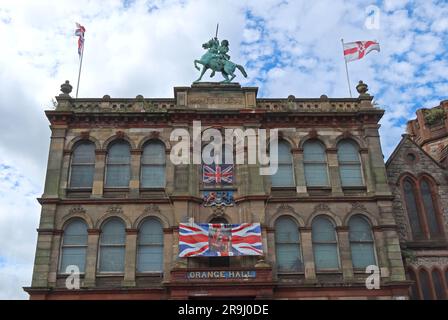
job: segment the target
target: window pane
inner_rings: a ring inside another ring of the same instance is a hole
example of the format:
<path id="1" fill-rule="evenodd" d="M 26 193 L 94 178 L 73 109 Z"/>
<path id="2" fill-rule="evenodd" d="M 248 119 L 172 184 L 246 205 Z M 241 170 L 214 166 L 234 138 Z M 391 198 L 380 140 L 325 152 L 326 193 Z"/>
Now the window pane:
<path id="1" fill-rule="evenodd" d="M 100 251 L 100 271 L 107 272 L 123 272 L 124 270 L 125 250 L 124 246 L 116 247 L 101 246 Z"/>
<path id="2" fill-rule="evenodd" d="M 72 164 L 70 180 L 70 186 L 74 188 L 91 188 L 93 184 L 94 170 L 94 165 L 74 165 Z"/>
<path id="3" fill-rule="evenodd" d="M 327 218 L 323 217 L 317 217 L 313 220 L 312 227 L 312 238 L 313 242 L 321 242 L 336 241 L 336 236 L 334 226 Z"/>
<path id="4" fill-rule="evenodd" d="M 414 192 L 413 183 L 407 179 L 406 179 L 403 186 L 404 192 L 404 196 L 408 215 L 413 236 L 417 238 L 422 237 L 422 233 L 417 206 Z"/>
<path id="5" fill-rule="evenodd" d="M 430 300 L 434 299 L 432 297 L 430 284 L 429 275 L 425 270 L 421 270 L 419 274 L 421 288 L 423 295 L 423 299 L 426 300 Z"/>
<path id="6" fill-rule="evenodd" d="M 163 246 L 139 246 L 138 260 L 138 264 L 137 271 L 142 272 L 154 271 L 161 272 L 163 269 L 163 259 L 162 261 L 163 253 Z"/>
<path id="7" fill-rule="evenodd" d="M 339 167 L 342 186 L 363 186 L 362 174 L 361 173 L 361 168 L 359 164 L 341 164 L 340 162 Z"/>
<path id="8" fill-rule="evenodd" d="M 360 162 L 359 158 L 358 149 L 353 142 L 349 141 L 341 141 L 338 145 L 338 158 L 339 162 Z"/>
<path id="9" fill-rule="evenodd" d="M 281 271 L 302 271 L 302 264 L 299 244 L 294 244 L 276 243 L 276 257 L 278 269 Z"/>
<path id="10" fill-rule="evenodd" d="M 305 163 L 304 166 L 306 182 L 307 187 L 308 186 L 328 186 L 327 164 L 323 164 Z"/>
<path id="11" fill-rule="evenodd" d="M 337 250 L 337 244 L 313 244 L 315 262 L 316 270 L 333 269 L 339 269 L 339 264 Z"/>
<path id="12" fill-rule="evenodd" d="M 409 279 L 415 282 L 411 285 L 410 292 L 410 299 L 413 300 L 419 300 L 419 296 L 418 292 L 417 287 L 418 286 L 415 274 L 413 270 L 409 270 L 408 273 L 409 275 Z"/>
<path id="13" fill-rule="evenodd" d="M 359 216 L 353 216 L 349 221 L 349 233 L 350 241 L 373 241 L 372 233 L 371 228 L 369 224 L 363 217 Z"/>
<path id="14" fill-rule="evenodd" d="M 297 243 L 299 242 L 299 234 L 297 224 L 291 219 L 286 217 L 282 217 L 278 219 L 277 220 L 275 226 L 275 238 L 276 242 L 280 242 Z"/>
<path id="15" fill-rule="evenodd" d="M 67 270 L 67 266 L 72 265 L 78 266 L 80 272 L 85 272 L 86 251 L 86 247 L 64 247 L 62 250 L 62 256 L 60 268 L 60 272 L 65 274 Z"/>
<path id="16" fill-rule="evenodd" d="M 141 185 L 143 188 L 160 187 L 164 187 L 165 185 L 165 166 L 163 165 L 143 165 L 141 169 L 142 170 L 141 177 Z"/>
<path id="17" fill-rule="evenodd" d="M 351 243 L 351 250 L 353 266 L 354 268 L 363 269 L 370 265 L 376 265 L 373 243 L 359 243 L 353 242 L 355 243 Z"/>
<path id="18" fill-rule="evenodd" d="M 106 187 L 127 187 L 129 186 L 130 174 L 130 166 L 128 165 L 108 165 L 107 169 L 106 182 Z"/>
<path id="19" fill-rule="evenodd" d="M 428 224 L 430 230 L 430 234 L 433 235 L 438 235 L 440 232 L 437 220 L 436 215 L 435 209 L 431 193 L 431 190 L 429 185 L 427 181 L 423 180 L 421 183 L 421 191 L 424 205 Z"/>
<path id="20" fill-rule="evenodd" d="M 124 224 L 118 219 L 111 219 L 107 222 L 106 222 L 102 228 L 101 239 L 100 243 L 103 244 L 124 245 L 126 237 Z"/>
<path id="21" fill-rule="evenodd" d="M 88 235 L 87 230 L 87 225 L 81 220 L 77 219 L 72 221 L 68 224 L 64 230 L 63 237 L 63 245 L 87 245 L 87 239 Z"/>
<path id="22" fill-rule="evenodd" d="M 165 164 L 165 148 L 163 144 L 159 142 L 151 142 L 146 144 L 143 150 L 142 159 L 141 158 L 142 164 Z"/>
<path id="23" fill-rule="evenodd" d="M 288 143 L 284 141 L 280 141 L 278 144 L 278 161 L 279 163 L 288 164 L 292 164 L 292 158 L 291 149 L 289 143 Z"/>
<path id="24" fill-rule="evenodd" d="M 326 162 L 325 148 L 324 147 L 320 142 L 316 141 L 309 141 L 304 144 L 304 151 L 303 149 L 304 155 L 304 161 L 319 161 Z"/>
<path id="25" fill-rule="evenodd" d="M 93 143 L 89 142 L 83 142 L 79 144 L 78 144 L 74 150 L 73 153 L 72 163 L 77 164 L 93 164 L 95 161 L 95 146 Z"/>
<path id="26" fill-rule="evenodd" d="M 437 299 L 440 300 L 444 300 L 445 298 L 445 294 L 442 279 L 440 274 L 437 270 L 433 270 L 432 273 L 432 278 L 436 294 Z"/>
<path id="27" fill-rule="evenodd" d="M 108 164 L 129 164 L 130 162 L 130 148 L 128 143 L 124 142 L 119 142 L 115 143 L 109 148 L 108 153 Z"/>
<path id="28" fill-rule="evenodd" d="M 278 166 L 278 170 L 275 175 L 271 175 L 272 186 L 275 187 L 292 187 L 295 185 L 294 181 L 294 177 L 292 167 L 292 165 L 288 164 L 279 164 Z"/>
<path id="29" fill-rule="evenodd" d="M 139 230 L 139 243 L 140 245 L 163 244 L 163 230 L 162 226 L 157 220 L 153 219 L 147 219 L 141 226 Z"/>

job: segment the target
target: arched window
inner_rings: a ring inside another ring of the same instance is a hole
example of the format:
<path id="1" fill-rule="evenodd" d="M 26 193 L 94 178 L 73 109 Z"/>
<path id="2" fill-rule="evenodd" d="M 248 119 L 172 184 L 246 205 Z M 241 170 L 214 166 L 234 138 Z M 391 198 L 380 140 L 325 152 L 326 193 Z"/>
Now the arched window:
<path id="1" fill-rule="evenodd" d="M 86 255 L 87 247 L 87 239 L 88 235 L 87 230 L 87 225 L 80 219 L 75 219 L 70 221 L 64 229 L 62 245 L 62 250 L 60 268 L 60 273 L 66 273 L 68 266 L 72 265 L 76 265 L 81 273 L 85 272 Z"/>
<path id="2" fill-rule="evenodd" d="M 93 182 L 95 162 L 95 146 L 93 142 L 88 141 L 84 141 L 77 144 L 73 151 L 71 162 L 70 179 L 70 188 L 92 188 Z"/>
<path id="3" fill-rule="evenodd" d="M 433 269 L 432 272 L 432 280 L 434 287 L 437 300 L 444 300 L 445 298 L 445 291 L 444 289 L 443 282 L 441 274 L 438 269 Z"/>
<path id="4" fill-rule="evenodd" d="M 438 222 L 436 214 L 436 207 L 435 207 L 430 185 L 426 179 L 422 179 L 420 183 L 420 189 L 424 207 L 425 211 L 425 215 L 429 230 L 431 238 L 439 236 L 441 233 L 441 229 Z"/>
<path id="5" fill-rule="evenodd" d="M 344 140 L 338 143 L 337 151 L 338 155 L 339 169 L 342 187 L 351 187 L 362 186 L 364 185 L 363 181 L 361 163 L 360 159 L 358 146 L 354 142 L 350 140 Z"/>
<path id="6" fill-rule="evenodd" d="M 275 243 L 277 267 L 279 271 L 293 272 L 294 271 L 301 271 L 303 267 L 301 256 L 300 243 L 300 239 L 297 225 L 294 220 L 288 217 L 280 217 L 275 224 Z"/>
<path id="7" fill-rule="evenodd" d="M 421 269 L 419 273 L 420 285 L 421 291 L 423 296 L 423 300 L 432 300 L 433 298 L 431 288 L 431 284 L 429 275 L 427 271 L 423 269 Z"/>
<path id="8" fill-rule="evenodd" d="M 406 178 L 403 183 L 404 198 L 405 200 L 406 208 L 408 215 L 411 229 L 412 233 L 414 239 L 419 239 L 423 238 L 424 234 L 422 230 L 420 219 L 420 213 L 419 215 L 416 199 L 415 188 L 415 184 L 410 178 Z"/>
<path id="9" fill-rule="evenodd" d="M 370 224 L 365 218 L 359 215 L 355 215 L 349 219 L 349 236 L 351 251 L 352 261 L 354 269 L 364 269 L 370 265 L 376 265 L 374 242 Z"/>
<path id="10" fill-rule="evenodd" d="M 316 186 L 318 187 L 323 186 L 329 186 L 327 164 L 325 149 L 322 143 L 316 140 L 312 140 L 306 142 L 303 147 L 304 157 L 304 166 L 306 182 L 306 185 L 311 187 Z"/>
<path id="11" fill-rule="evenodd" d="M 125 250 L 125 244 L 126 240 L 125 227 L 124 223 L 119 218 L 112 218 L 105 222 L 101 230 L 100 243 L 100 257 L 99 270 L 102 272 L 124 272 Z"/>
<path id="12" fill-rule="evenodd" d="M 334 224 L 327 218 L 323 216 L 318 216 L 313 220 L 312 227 L 312 239 L 314 256 L 316 269 L 317 271 L 324 270 L 328 270 L 339 269 L 339 261 L 336 234 Z"/>
<path id="13" fill-rule="evenodd" d="M 117 141 L 111 145 L 108 151 L 107 159 L 106 178 L 106 187 L 129 187 L 130 173 L 130 147 L 128 143 L 124 141 Z"/>
<path id="14" fill-rule="evenodd" d="M 163 229 L 161 224 L 156 218 L 148 218 L 140 225 L 138 236 L 138 247 L 137 270 L 139 272 L 163 272 Z"/>
<path id="15" fill-rule="evenodd" d="M 285 141 L 278 141 L 278 170 L 275 174 L 271 176 L 272 187 L 292 187 L 295 185 L 294 178 L 293 166 L 293 162 L 290 145 Z"/>
<path id="16" fill-rule="evenodd" d="M 141 161 L 141 187 L 146 188 L 161 188 L 165 187 L 165 147 L 163 143 L 159 141 L 150 141 L 144 145 Z"/>
<path id="17" fill-rule="evenodd" d="M 409 279 L 414 282 L 413 283 L 410 288 L 410 299 L 413 300 L 419 300 L 418 287 L 417 279 L 414 270 L 410 269 L 408 269 L 408 271 Z"/>

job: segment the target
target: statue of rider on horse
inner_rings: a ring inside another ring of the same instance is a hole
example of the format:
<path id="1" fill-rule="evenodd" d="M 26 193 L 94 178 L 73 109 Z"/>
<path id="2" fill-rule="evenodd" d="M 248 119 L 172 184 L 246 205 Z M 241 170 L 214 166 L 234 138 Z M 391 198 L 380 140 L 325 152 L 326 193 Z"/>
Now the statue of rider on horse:
<path id="1" fill-rule="evenodd" d="M 247 74 L 243 66 L 234 63 L 230 60 L 230 56 L 227 54 L 229 50 L 229 42 L 226 40 L 221 41 L 221 44 L 216 36 L 210 40 L 202 45 L 203 48 L 208 50 L 201 58 L 200 60 L 195 60 L 194 65 L 197 70 L 201 70 L 200 69 L 197 64 L 201 64 L 203 67 L 200 76 L 194 83 L 200 82 L 204 74 L 208 69 L 212 70 L 210 77 L 214 76 L 216 72 L 221 72 L 225 79 L 222 83 L 230 83 L 236 76 L 234 73 L 237 68 L 242 73 L 244 77 L 247 77 Z"/>

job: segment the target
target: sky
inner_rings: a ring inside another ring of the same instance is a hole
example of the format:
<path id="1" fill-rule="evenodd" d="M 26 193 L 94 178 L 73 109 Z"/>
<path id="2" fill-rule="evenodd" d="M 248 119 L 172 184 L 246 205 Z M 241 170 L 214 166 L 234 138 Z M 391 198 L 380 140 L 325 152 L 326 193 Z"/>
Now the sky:
<path id="1" fill-rule="evenodd" d="M 189 86 L 199 75 L 193 64 L 194 59 L 199 59 L 204 52 L 201 45 L 213 37 L 219 21 L 219 38 L 229 40 L 231 60 L 246 67 L 248 79 L 239 75 L 235 80 L 246 86 L 259 86 L 258 97 L 285 98 L 291 94 L 301 98 L 318 97 L 323 94 L 333 97 L 349 97 L 341 41 L 378 40 L 382 52 L 372 52 L 363 59 L 348 64 L 353 94 L 357 95 L 355 87 L 359 79 L 367 83 L 376 103 L 386 111 L 381 123 L 381 142 L 386 160 L 405 131 L 406 121 L 415 117 L 415 109 L 434 107 L 447 98 L 448 88 L 448 36 L 448 1 L 424 0 L 410 1 L 404 0 L 364 1 L 346 0 L 284 1 L 274 0 L 144 0 L 106 1 L 90 0 L 64 1 L 0 0 L 0 36 L 2 43 L 0 54 L 0 299 L 28 299 L 21 287 L 30 286 L 40 212 L 36 198 L 42 196 L 50 136 L 49 124 L 43 111 L 52 108 L 52 99 L 59 94 L 60 85 L 68 79 L 75 88 L 78 71 L 77 39 L 74 35 L 75 21 L 86 27 L 85 47 L 79 97 L 101 97 L 106 94 L 112 97 L 173 97 L 173 86 Z M 209 81 L 207 73 L 203 80 Z"/>

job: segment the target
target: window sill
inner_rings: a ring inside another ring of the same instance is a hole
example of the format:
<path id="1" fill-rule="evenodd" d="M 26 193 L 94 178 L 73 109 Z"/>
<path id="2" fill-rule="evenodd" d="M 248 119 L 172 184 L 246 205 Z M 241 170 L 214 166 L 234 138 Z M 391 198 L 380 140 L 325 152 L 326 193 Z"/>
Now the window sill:
<path id="1" fill-rule="evenodd" d="M 66 196 L 72 198 L 89 198 L 92 193 L 92 188 L 68 188 L 66 189 L 65 190 Z"/>
<path id="2" fill-rule="evenodd" d="M 350 190 L 359 191 L 363 191 L 367 190 L 366 186 L 342 186 L 342 188 L 345 192 L 345 190 L 350 191 Z"/>
<path id="3" fill-rule="evenodd" d="M 96 277 L 102 278 L 103 277 L 124 277 L 124 272 L 101 272 L 96 274 Z"/>
<path id="4" fill-rule="evenodd" d="M 158 272 L 154 271 L 156 272 L 140 272 L 136 273 L 136 277 L 152 277 L 156 278 L 159 277 L 163 277 L 163 272 Z"/>
<path id="5" fill-rule="evenodd" d="M 417 249 L 432 248 L 430 249 L 440 248 L 444 249 L 448 248 L 448 242 L 447 240 L 442 238 L 442 239 L 427 240 L 427 239 L 423 240 L 419 240 L 411 241 L 405 243 L 406 248 L 413 249 Z"/>

